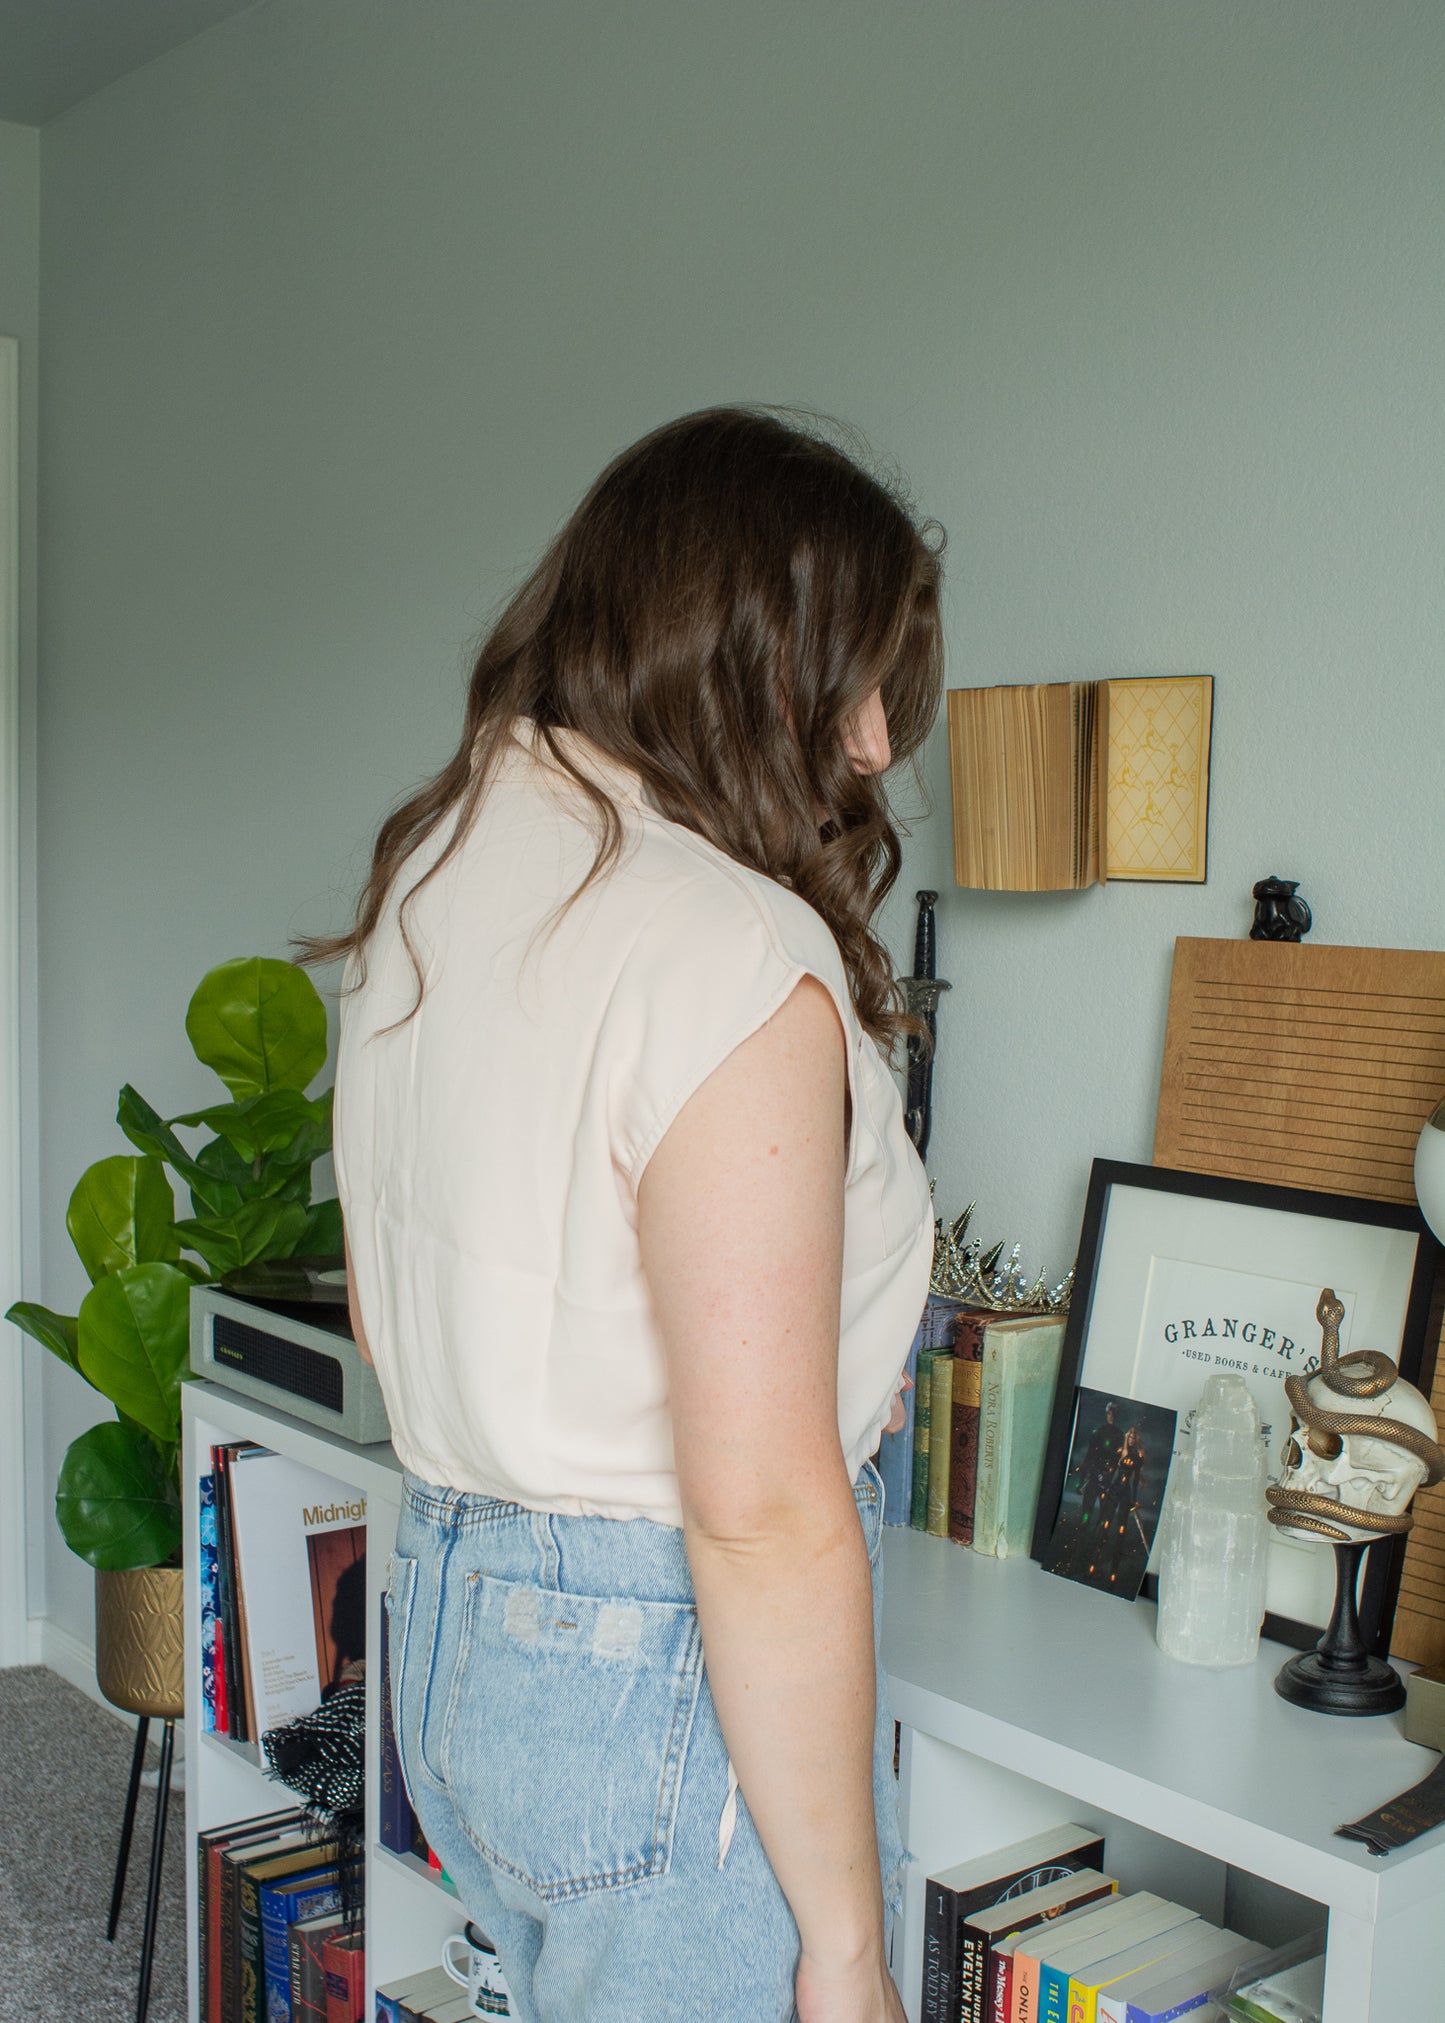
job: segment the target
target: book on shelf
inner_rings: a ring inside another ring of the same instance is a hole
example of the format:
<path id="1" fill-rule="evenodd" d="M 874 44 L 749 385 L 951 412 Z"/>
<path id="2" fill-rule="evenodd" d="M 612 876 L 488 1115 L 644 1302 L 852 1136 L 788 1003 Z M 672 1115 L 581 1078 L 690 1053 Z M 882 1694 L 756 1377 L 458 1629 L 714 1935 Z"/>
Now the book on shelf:
<path id="1" fill-rule="evenodd" d="M 921 1320 L 911 1345 L 904 1373 L 909 1381 L 901 1393 L 905 1421 L 897 1432 L 883 1434 L 877 1457 L 877 1466 L 884 1493 L 883 1522 L 907 1527 L 911 1520 L 911 1511 L 916 1393 L 919 1355 L 925 1330 Z"/>
<path id="2" fill-rule="evenodd" d="M 1048 1829 L 1021 1841 L 956 1864 L 926 1879 L 923 1975 L 920 2014 L 921 2023 L 957 2023 L 960 1998 L 957 1973 L 958 1932 L 965 1919 L 1002 1902 L 1014 1892 L 1056 1881 L 1081 1869 L 1101 1869 L 1104 1855 L 1104 1840 L 1092 1829 L 1071 1824 Z"/>
<path id="3" fill-rule="evenodd" d="M 414 2023 L 418 2017 L 428 2016 L 436 2005 L 453 2002 L 460 1992 L 457 1984 L 443 1967 L 437 1966 L 424 1969 L 392 1982 L 376 1990 L 377 2023 Z"/>
<path id="4" fill-rule="evenodd" d="M 440 1863 L 434 1861 L 408 1796 L 401 1767 L 394 1724 L 389 1659 L 389 1615 L 384 1609 L 380 1621 L 381 1671 L 379 1757 L 379 1837 L 381 1845 L 396 1854 L 413 1856 L 440 1870 Z"/>
<path id="5" fill-rule="evenodd" d="M 197 1833 L 197 1949 L 202 2023 L 220 2023 L 221 1893 L 221 1857 L 225 1850 L 272 1841 L 287 1830 L 300 1828 L 301 1814 L 298 1808 L 292 1807 L 231 1823 Z"/>
<path id="6" fill-rule="evenodd" d="M 216 1673 L 217 1651 L 218 1557 L 215 1497 L 215 1468 L 199 1477 L 197 1492 L 198 1528 L 198 1568 L 197 1573 L 202 1714 L 202 1730 L 213 1733 L 217 1725 L 217 1692 Z"/>
<path id="7" fill-rule="evenodd" d="M 336 1842 L 318 1844 L 308 1837 L 296 1846 L 266 1858 L 258 1857 L 236 1863 L 235 1916 L 231 1973 L 236 1992 L 233 2023 L 266 2023 L 266 1964 L 261 1917 L 261 1896 L 264 1885 L 289 1877 L 314 1874 L 320 1861 L 336 1861 Z"/>
<path id="8" fill-rule="evenodd" d="M 1092 1965 L 1082 1966 L 1070 1976 L 1065 2013 L 1067 2023 L 1098 2023 L 1098 2001 L 1107 1990 L 1139 1969 L 1160 1968 L 1163 1962 L 1187 1954 L 1197 1946 L 1200 1935 L 1212 1929 L 1192 1914 L 1182 1916 L 1172 1924 L 1164 1925 L 1162 1919 L 1153 1921 L 1161 1929 L 1152 1929 L 1147 1922 L 1135 1931 L 1133 1942 L 1094 1961 Z M 1148 1937 L 1138 1937 L 1138 1929 L 1148 1932 Z"/>
<path id="9" fill-rule="evenodd" d="M 1076 1973 L 1150 1936 L 1189 1919 L 1194 1914 L 1147 1891 L 1118 1897 L 1085 1916 L 1067 1931 L 1046 1930 L 1042 1943 L 1030 1948 L 1039 1958 L 1037 2023 L 1067 2023 L 1071 1979 Z"/>
<path id="10" fill-rule="evenodd" d="M 323 1942 L 322 1955 L 326 1989 L 325 2023 L 364 2023 L 365 1931 L 358 1929 L 328 1935 Z"/>
<path id="11" fill-rule="evenodd" d="M 958 2023 L 991 2023 L 996 2001 L 996 1966 L 1012 1959 L 999 1950 L 1005 1943 L 1036 1927 L 1056 1920 L 1117 1892 L 1117 1882 L 1094 1868 L 1085 1868 L 1065 1877 L 1012 1894 L 997 1904 L 970 1914 L 959 1922 L 955 1948 L 959 1999 L 954 2013 Z"/>
<path id="12" fill-rule="evenodd" d="M 283 2015 L 277 2018 L 277 2023 L 328 2023 L 328 1999 L 324 1952 L 328 1937 L 345 1929 L 345 1916 L 338 1908 L 324 1914 L 293 1920 L 286 1933 L 289 2020 Z"/>
<path id="13" fill-rule="evenodd" d="M 289 1936 L 291 1927 L 299 1921 L 338 1912 L 341 1907 L 340 1874 L 335 1858 L 294 1876 L 266 1884 L 260 1890 L 259 1911 L 261 1941 L 262 1989 L 259 2014 L 264 2023 L 292 2023 Z"/>
<path id="14" fill-rule="evenodd" d="M 926 1530 L 933 1536 L 948 1536 L 951 1459 L 952 1400 L 955 1358 L 952 1348 L 936 1350 L 930 1361 L 930 1438 L 928 1464 L 927 1514 Z"/>
<path id="15" fill-rule="evenodd" d="M 260 1451 L 257 1442 L 245 1440 L 221 1443 L 211 1448 L 217 1528 L 217 1631 L 219 1676 L 217 1686 L 217 1728 L 239 1742 L 254 1739 L 248 1724 L 241 1625 L 241 1603 L 236 1583 L 231 1504 L 231 1487 L 235 1466 L 249 1453 Z"/>
<path id="16" fill-rule="evenodd" d="M 364 1580 L 366 1501 L 330 1477 L 282 1455 L 262 1450 L 232 1469 L 230 1507 L 236 1582 L 240 1595 L 254 1739 L 316 1709 L 349 1662 L 364 1659 L 364 1649 L 342 1651 L 335 1633 L 338 1596 Z M 364 1623 L 364 1609 L 352 1612 Z"/>
<path id="17" fill-rule="evenodd" d="M 953 1376 L 949 1410 L 949 1454 L 948 1477 L 942 1492 L 946 1507 L 946 1534 L 964 1546 L 972 1542 L 978 1467 L 981 1392 L 980 1383 L 982 1350 L 988 1316 L 981 1312 L 966 1310 L 957 1315 L 953 1331 Z"/>
<path id="18" fill-rule="evenodd" d="M 979 1552 L 996 1557 L 1027 1556 L 1030 1549 L 1066 1323 L 1053 1315 L 992 1318 L 984 1328 L 979 1369 L 978 1460 L 971 1545 Z"/>
<path id="19" fill-rule="evenodd" d="M 1112 1985 L 1101 1994 L 1097 2013 L 1100 2023 L 1175 2023 L 1175 2019 L 1203 2009 L 1212 1991 L 1242 1964 L 1264 1956 L 1265 1948 L 1234 1933 L 1212 1928 L 1198 1945 Z"/>
<path id="20" fill-rule="evenodd" d="M 1172 676 L 1012 685 L 949 691 L 948 718 L 953 800 L 955 880 L 961 886 L 990 890 L 1067 890 L 1113 879 L 1204 883 L 1207 870 L 1207 830 L 1213 686 L 1208 676 Z"/>

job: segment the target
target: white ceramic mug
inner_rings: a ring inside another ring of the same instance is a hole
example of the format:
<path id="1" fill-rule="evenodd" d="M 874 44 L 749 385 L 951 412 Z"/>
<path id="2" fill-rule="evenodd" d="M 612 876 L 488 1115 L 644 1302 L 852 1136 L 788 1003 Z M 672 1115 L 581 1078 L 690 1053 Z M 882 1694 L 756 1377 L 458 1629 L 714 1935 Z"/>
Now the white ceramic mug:
<path id="1" fill-rule="evenodd" d="M 495 1951 L 475 1925 L 469 1922 L 464 1932 L 451 1935 L 443 1945 L 441 1963 L 447 1974 L 466 1991 L 474 2015 L 484 2017 L 507 2016 L 511 2014 L 506 1983 Z"/>

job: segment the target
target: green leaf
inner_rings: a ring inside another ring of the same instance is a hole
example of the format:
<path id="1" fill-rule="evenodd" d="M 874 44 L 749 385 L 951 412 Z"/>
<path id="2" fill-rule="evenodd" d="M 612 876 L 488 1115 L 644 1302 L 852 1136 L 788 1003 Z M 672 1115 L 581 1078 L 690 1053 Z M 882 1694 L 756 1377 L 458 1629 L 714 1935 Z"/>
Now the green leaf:
<path id="1" fill-rule="evenodd" d="M 147 1435 L 128 1423 L 105 1423 L 90 1429 L 70 1444 L 62 1464 L 57 1485 L 56 1515 L 68 1546 L 95 1568 L 112 1571 L 163 1564 L 180 1551 L 182 1531 L 181 1504 L 174 1476 Z"/>
<path id="2" fill-rule="evenodd" d="M 308 1214 L 305 1227 L 298 1238 L 293 1255 L 305 1257 L 340 1255 L 344 1248 L 343 1226 L 339 1200 L 332 1198 L 316 1203 Z"/>
<path id="3" fill-rule="evenodd" d="M 159 1441 L 173 1443 L 179 1436 L 181 1382 L 188 1365 L 190 1277 L 171 1263 L 146 1263 L 125 1268 L 97 1282 L 80 1305 L 77 1360 L 82 1374 L 129 1418 L 135 1420 Z"/>
<path id="4" fill-rule="evenodd" d="M 308 1163 L 331 1148 L 331 1091 L 313 1101 L 294 1089 L 279 1089 L 243 1102 L 218 1106 L 173 1118 L 174 1125 L 203 1126 L 218 1134 L 247 1159 L 252 1161 L 274 1154 L 284 1154 L 286 1165 Z"/>
<path id="5" fill-rule="evenodd" d="M 37 1303 L 17 1302 L 8 1309 L 5 1318 L 32 1338 L 43 1345 L 71 1368 L 79 1372 L 77 1357 L 77 1319 L 58 1315 Z"/>
<path id="6" fill-rule="evenodd" d="M 232 1214 L 177 1222 L 176 1232 L 188 1248 L 198 1251 L 215 1277 L 260 1259 L 290 1256 L 307 1220 L 306 1211 L 299 1204 L 272 1198 L 245 1202 Z"/>
<path id="7" fill-rule="evenodd" d="M 327 1050 L 326 1013 L 321 999 L 303 970 L 273 958 L 247 957 L 223 963 L 204 976 L 187 1009 L 186 1029 L 196 1056 L 219 1075 L 238 1102 L 279 1089 L 303 1090 L 324 1064 Z"/>
<path id="8" fill-rule="evenodd" d="M 126 1266 L 175 1259 L 180 1251 L 171 1227 L 175 1204 L 161 1158 L 117 1155 L 92 1164 L 82 1176 L 70 1198 L 66 1221 L 71 1238 L 92 1283 Z"/>
<path id="9" fill-rule="evenodd" d="M 187 1181 L 191 1180 L 194 1163 L 179 1139 L 155 1110 L 130 1084 L 123 1086 L 119 1094 L 116 1121 L 126 1136 L 141 1152 L 165 1160 Z"/>

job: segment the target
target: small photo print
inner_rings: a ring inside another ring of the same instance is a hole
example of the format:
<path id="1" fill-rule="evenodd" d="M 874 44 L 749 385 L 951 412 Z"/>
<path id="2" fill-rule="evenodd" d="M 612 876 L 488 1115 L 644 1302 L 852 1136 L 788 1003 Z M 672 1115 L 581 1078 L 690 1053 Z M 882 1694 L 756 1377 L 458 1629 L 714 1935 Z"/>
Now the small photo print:
<path id="1" fill-rule="evenodd" d="M 1174 1447 L 1176 1412 L 1164 1407 L 1080 1386 L 1061 1506 L 1043 1563 L 1046 1570 L 1131 1600 L 1138 1597 L 1152 1547 Z"/>

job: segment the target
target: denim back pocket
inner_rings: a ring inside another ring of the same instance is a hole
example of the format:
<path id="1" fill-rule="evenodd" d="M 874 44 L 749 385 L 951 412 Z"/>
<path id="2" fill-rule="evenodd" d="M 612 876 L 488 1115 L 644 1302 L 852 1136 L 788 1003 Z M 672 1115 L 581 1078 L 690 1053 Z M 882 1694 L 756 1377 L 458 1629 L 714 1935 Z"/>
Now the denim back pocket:
<path id="1" fill-rule="evenodd" d="M 701 1641 L 694 1608 L 682 1603 L 599 1599 L 473 1573 L 468 1576 L 457 1665 L 441 1746 L 444 1777 L 461 1821 L 481 1854 L 549 1902 L 621 1886 L 668 1871 L 685 1758 L 703 1675 Z"/>

